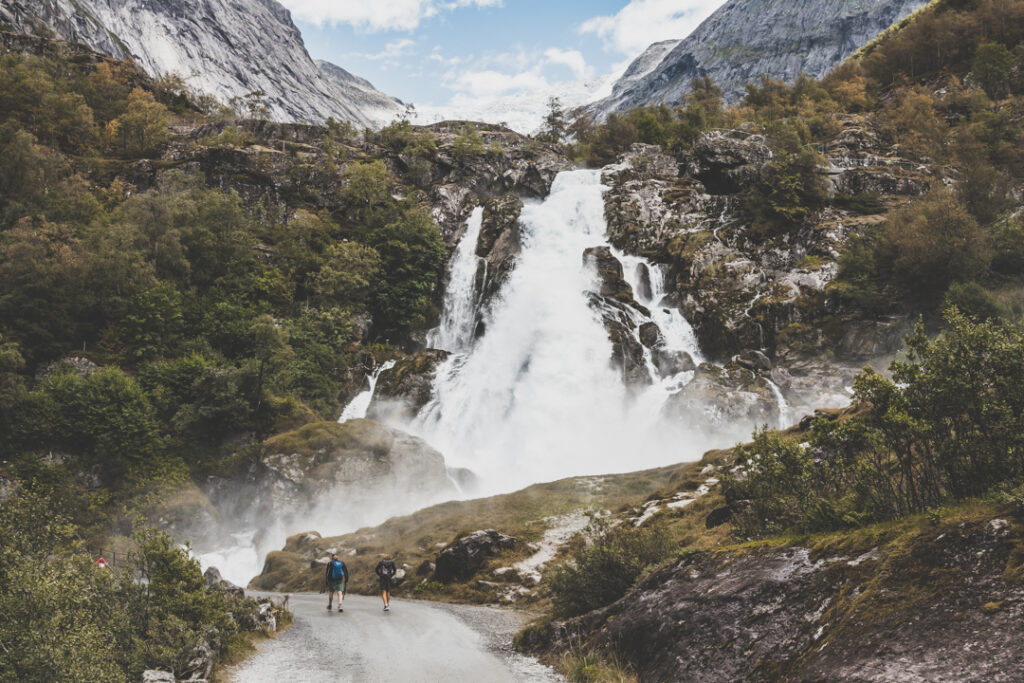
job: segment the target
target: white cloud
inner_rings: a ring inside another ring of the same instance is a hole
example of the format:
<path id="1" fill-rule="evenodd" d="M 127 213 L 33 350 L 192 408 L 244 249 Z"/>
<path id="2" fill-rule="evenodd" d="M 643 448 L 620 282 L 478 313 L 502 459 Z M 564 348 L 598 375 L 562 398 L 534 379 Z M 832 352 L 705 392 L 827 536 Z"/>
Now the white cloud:
<path id="1" fill-rule="evenodd" d="M 299 19 L 319 25 L 344 23 L 371 32 L 386 30 L 414 30 L 424 20 L 444 11 L 473 6 L 482 7 L 501 6 L 503 0 L 294 0 L 281 0 Z"/>
<path id="2" fill-rule="evenodd" d="M 384 50 L 378 53 L 360 55 L 362 58 L 373 61 L 390 60 L 394 60 L 408 54 L 415 45 L 415 41 L 408 39 L 399 39 L 386 43 Z"/>
<path id="3" fill-rule="evenodd" d="M 543 89 L 548 87 L 548 81 L 537 71 L 530 71 L 513 74 L 506 74 L 491 70 L 463 72 L 446 81 L 447 87 L 475 98 L 487 98 L 517 92 Z"/>
<path id="4" fill-rule="evenodd" d="M 635 56 L 652 44 L 663 40 L 684 38 L 715 10 L 723 4 L 723 0 L 633 0 L 615 15 L 598 16 L 584 22 L 579 28 L 579 32 L 596 34 L 604 40 L 606 47 L 627 55 Z"/>
<path id="5" fill-rule="evenodd" d="M 580 79 L 587 77 L 589 72 L 586 60 L 582 53 L 576 50 L 562 50 L 558 48 L 550 48 L 544 52 L 547 61 L 552 64 L 560 64 L 568 67 L 573 73 L 575 78 Z"/>

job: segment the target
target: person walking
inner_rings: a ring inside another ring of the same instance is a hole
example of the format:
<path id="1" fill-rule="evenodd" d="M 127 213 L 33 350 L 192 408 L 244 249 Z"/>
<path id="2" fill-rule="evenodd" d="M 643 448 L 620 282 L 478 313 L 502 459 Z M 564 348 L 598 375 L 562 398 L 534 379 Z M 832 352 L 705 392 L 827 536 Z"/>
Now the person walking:
<path id="1" fill-rule="evenodd" d="M 344 562 L 339 559 L 337 553 L 333 553 L 327 565 L 325 573 L 325 579 L 328 595 L 328 600 L 327 611 L 332 611 L 333 596 L 336 592 L 338 596 L 337 612 L 343 612 L 343 607 L 342 605 L 349 573 Z"/>
<path id="2" fill-rule="evenodd" d="M 392 584 L 392 580 L 396 573 L 397 569 L 389 554 L 385 554 L 384 558 L 377 564 L 375 571 L 380 580 L 380 584 L 381 596 L 384 603 L 383 611 L 389 611 L 390 599 Z"/>

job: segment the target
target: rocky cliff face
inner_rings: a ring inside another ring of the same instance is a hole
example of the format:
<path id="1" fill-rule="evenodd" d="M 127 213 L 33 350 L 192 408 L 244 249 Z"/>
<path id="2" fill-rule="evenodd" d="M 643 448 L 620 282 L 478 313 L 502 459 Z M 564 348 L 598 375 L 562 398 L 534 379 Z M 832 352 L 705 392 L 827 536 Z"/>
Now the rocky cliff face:
<path id="1" fill-rule="evenodd" d="M 597 119 L 641 105 L 678 102 L 694 77 L 710 76 L 723 88 L 728 102 L 736 102 L 743 96 L 745 84 L 759 81 L 762 75 L 790 82 L 802 72 L 821 77 L 888 27 L 927 4 L 927 0 L 796 0 L 788 3 L 775 0 L 730 0 L 703 23 L 689 36 L 675 44 L 658 43 L 649 48 L 614 86 L 612 95 L 591 105 L 588 110 Z M 652 69 L 651 62 L 668 46 L 672 47 Z"/>
<path id="2" fill-rule="evenodd" d="M 918 529 L 881 544 L 845 549 L 782 547 L 730 552 L 696 552 L 666 566 L 610 607 L 555 625 L 549 634 L 557 651 L 582 650 L 611 653 L 635 669 L 641 680 L 732 681 L 1017 681 L 1024 653 L 1016 644 L 1022 636 L 1021 526 L 1019 521 L 978 515 L 935 527 Z"/>
<path id="3" fill-rule="evenodd" d="M 756 234 L 742 211 L 743 194 L 755 186 L 773 155 L 764 137 L 742 132 L 712 133 L 697 141 L 691 150 L 675 159 L 653 146 L 638 144 L 603 173 L 609 241 L 618 249 L 670 266 L 677 304 L 693 326 L 706 357 L 732 368 L 706 373 L 673 400 L 670 410 L 685 412 L 722 403 L 722 392 L 727 393 L 734 408 L 749 403 L 750 415 L 756 422 L 781 420 L 769 380 L 782 389 L 796 410 L 808 412 L 825 404 L 844 405 L 853 374 L 864 363 L 896 351 L 910 326 L 905 318 L 874 320 L 847 319 L 838 311 L 829 287 L 838 274 L 838 258 L 850 236 L 862 233 L 883 220 L 888 211 L 927 192 L 930 184 L 929 167 L 900 158 L 899 149 L 862 117 L 846 117 L 838 120 L 840 132 L 820 148 L 823 158 L 819 171 L 831 195 L 874 197 L 878 209 L 864 213 L 833 202 L 782 237 L 769 238 Z M 756 363 L 737 356 L 742 352 L 762 354 Z M 726 413 L 706 416 L 713 422 L 733 420 Z"/>
<path id="4" fill-rule="evenodd" d="M 322 122 L 330 117 L 364 126 L 378 126 L 405 110 L 402 103 L 375 90 L 372 85 L 331 64 L 313 62 L 288 11 L 274 0 L 0 0 L 0 21 L 18 32 L 52 36 L 79 43 L 116 58 L 132 60 L 154 77 L 177 73 L 194 92 L 210 94 L 223 102 L 261 90 L 268 117 L 273 120 Z"/>

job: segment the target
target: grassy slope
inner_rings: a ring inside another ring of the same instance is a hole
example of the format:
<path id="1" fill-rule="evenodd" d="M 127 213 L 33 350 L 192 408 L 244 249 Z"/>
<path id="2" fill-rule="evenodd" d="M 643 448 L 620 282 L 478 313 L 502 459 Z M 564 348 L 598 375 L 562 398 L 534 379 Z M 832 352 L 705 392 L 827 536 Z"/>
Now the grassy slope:
<path id="1" fill-rule="evenodd" d="M 355 549 L 356 555 L 345 558 L 353 574 L 353 591 L 371 593 L 374 589 L 372 570 L 382 552 L 391 552 L 398 562 L 416 568 L 425 561 L 432 561 L 439 549 L 466 532 L 492 528 L 529 542 L 537 541 L 550 526 L 549 518 L 580 510 L 617 512 L 635 506 L 667 489 L 678 489 L 691 484 L 702 466 L 697 462 L 626 474 L 572 478 L 533 486 L 517 492 L 481 499 L 442 503 L 407 516 L 393 518 L 378 527 L 363 529 L 351 534 L 323 539 L 315 544 L 321 548 Z M 254 582 L 256 587 L 286 590 L 318 590 L 322 579 L 321 570 L 310 568 L 307 559 L 297 551 L 303 549 L 302 533 L 290 538 L 285 550 L 268 555 L 268 572 Z M 529 548 L 522 547 L 496 560 L 499 567 L 531 554 Z M 468 590 L 451 591 L 431 597 L 460 597 L 471 600 L 478 597 Z M 413 577 L 409 584 L 418 583 L 422 578 Z"/>

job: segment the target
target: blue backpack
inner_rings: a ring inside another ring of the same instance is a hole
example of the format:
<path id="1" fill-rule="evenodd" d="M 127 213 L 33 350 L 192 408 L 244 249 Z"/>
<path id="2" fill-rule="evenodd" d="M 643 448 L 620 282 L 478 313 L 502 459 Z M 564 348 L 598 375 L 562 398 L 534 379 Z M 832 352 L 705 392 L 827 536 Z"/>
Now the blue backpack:
<path id="1" fill-rule="evenodd" d="M 332 560 L 330 564 L 330 570 L 329 575 L 332 580 L 340 580 L 345 578 L 346 574 L 344 563 L 339 560 Z"/>

